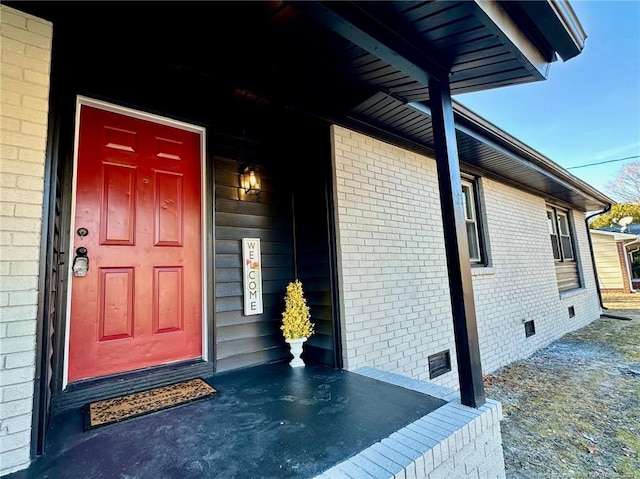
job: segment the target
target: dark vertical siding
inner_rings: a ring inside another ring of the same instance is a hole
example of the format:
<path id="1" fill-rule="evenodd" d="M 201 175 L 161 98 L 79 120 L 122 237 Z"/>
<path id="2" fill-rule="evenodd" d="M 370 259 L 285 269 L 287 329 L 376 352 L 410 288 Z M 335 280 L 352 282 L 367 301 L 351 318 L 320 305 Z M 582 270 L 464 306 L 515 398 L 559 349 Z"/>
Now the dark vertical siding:
<path id="1" fill-rule="evenodd" d="M 41 280 L 42 291 L 39 297 L 39 312 L 43 317 L 42 323 L 38 326 L 37 337 L 39 348 L 36 361 L 37 367 L 34 407 L 34 417 L 37 421 L 32 433 L 32 453 L 42 454 L 44 450 L 52 398 L 53 394 L 52 379 L 54 375 L 53 362 L 53 357 L 56 328 L 58 321 L 58 307 L 61 257 L 60 250 L 60 241 L 61 229 L 60 225 L 61 203 L 59 176 L 55 175 L 50 180 L 54 186 L 47 192 L 51 198 L 45 203 L 50 205 L 49 211 L 45 210 L 47 217 L 42 221 L 46 223 L 43 239 L 46 243 L 44 268 L 46 272 Z"/>
<path id="2" fill-rule="evenodd" d="M 294 215 L 296 250 L 296 262 L 298 278 L 302 283 L 315 327 L 315 333 L 306 344 L 304 358 L 333 366 L 339 366 L 336 356 L 335 319 L 334 301 L 332 294 L 332 257 L 329 227 L 329 168 L 330 160 L 329 133 L 328 128 L 313 132 L 306 132 L 297 136 L 305 140 L 299 146 L 294 154 L 296 158 L 305 157 L 305 164 L 301 179 L 297 181 L 294 196 Z"/>
<path id="3" fill-rule="evenodd" d="M 57 323 L 59 322 L 59 315 L 58 306 L 59 302 L 60 270 L 63 263 L 63 259 L 60 251 L 61 237 L 61 221 L 62 203 L 60 183 L 59 178 L 56 176 L 55 198 L 53 207 L 54 215 L 52 228 L 53 234 L 51 273 L 48 310 L 46 319 L 48 323 L 47 330 L 47 343 L 44 350 L 46 353 L 46 381 L 47 385 L 46 404 L 46 410 L 49 411 L 52 392 L 51 386 L 53 375 L 53 355 L 55 342 L 56 338 L 54 337 Z"/>
<path id="4" fill-rule="evenodd" d="M 306 297 L 312 316 L 312 321 L 315 325 L 315 334 L 309 340 L 305 347 L 305 359 L 312 359 L 325 364 L 334 365 L 334 335 L 330 260 L 328 238 L 327 213 L 322 204 L 312 201 L 303 193 L 295 196 L 295 220 L 298 279 L 302 282 Z M 308 193 L 323 194 L 322 185 L 314 185 L 314 189 L 309 189 Z"/>
<path id="5" fill-rule="evenodd" d="M 46 434 L 55 395 L 60 389 L 60 377 L 64 346 L 64 306 L 66 298 L 66 265 L 69 260 L 64 243 L 68 236 L 68 211 L 65 204 L 70 203 L 70 195 L 66 194 L 66 167 L 67 153 L 71 139 L 72 123 L 65 122 L 65 115 L 60 107 L 61 102 L 54 102 L 55 106 L 49 110 L 49 126 L 47 150 L 47 160 L 45 166 L 45 194 L 42 237 L 41 268 L 37 337 L 36 378 L 34 393 L 34 407 L 31 449 L 32 454 L 42 454 L 46 445 Z M 52 92 L 57 89 L 56 82 L 52 81 Z M 73 118 L 67 114 L 66 119 Z"/>
<path id="6" fill-rule="evenodd" d="M 280 313 L 283 307 L 285 287 L 294 276 L 294 258 L 291 201 L 291 191 L 280 178 L 277 167 L 270 166 L 263 153 L 251 153 L 252 163 L 261 165 L 263 191 L 258 195 L 241 195 L 239 188 L 239 174 L 244 164 L 242 160 L 233 158 L 233 151 L 225 155 L 219 155 L 214 160 L 215 192 L 215 277 L 216 344 L 217 372 L 280 360 L 288 358 L 288 351 L 280 330 Z M 243 315 L 243 298 L 241 240 L 245 237 L 261 238 L 264 314 L 247 316 Z"/>
<path id="7" fill-rule="evenodd" d="M 252 141 L 224 138 L 217 140 L 213 162 L 215 182 L 215 286 L 216 335 L 215 350 L 218 372 L 290 358 L 280 327 L 287 283 L 297 278 L 301 279 L 316 331 L 305 346 L 305 360 L 337 366 L 334 327 L 335 315 L 332 292 L 333 288 L 328 211 L 328 179 L 330 160 L 328 124 L 288 118 L 273 115 L 259 130 L 259 138 Z M 260 315 L 243 315 L 241 241 L 245 237 L 261 238 L 264 313 Z M 242 196 L 239 187 L 239 173 L 248 162 L 261 167 L 263 189 L 259 195 Z"/>

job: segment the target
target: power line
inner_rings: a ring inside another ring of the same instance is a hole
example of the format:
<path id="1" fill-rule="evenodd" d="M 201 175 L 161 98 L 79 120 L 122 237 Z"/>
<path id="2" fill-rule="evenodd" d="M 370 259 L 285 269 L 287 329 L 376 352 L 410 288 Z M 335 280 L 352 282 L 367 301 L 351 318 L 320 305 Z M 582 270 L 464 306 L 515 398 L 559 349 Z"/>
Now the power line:
<path id="1" fill-rule="evenodd" d="M 640 158 L 640 155 L 635 155 L 637 156 L 633 156 L 622 158 L 594 163 L 576 166 L 568 167 L 564 168 L 568 170 L 570 169 L 574 169 L 592 166 L 600 165 L 609 163 L 622 161 L 631 159 Z"/>

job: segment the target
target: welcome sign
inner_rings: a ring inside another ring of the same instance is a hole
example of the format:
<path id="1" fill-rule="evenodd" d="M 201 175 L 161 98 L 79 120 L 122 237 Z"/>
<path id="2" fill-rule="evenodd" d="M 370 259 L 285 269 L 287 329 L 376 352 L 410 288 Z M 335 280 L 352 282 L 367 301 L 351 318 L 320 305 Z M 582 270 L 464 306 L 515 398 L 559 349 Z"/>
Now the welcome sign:
<path id="1" fill-rule="evenodd" d="M 242 238 L 243 265 L 244 304 L 244 315 L 254 315 L 263 313 L 261 263 L 260 238 Z"/>

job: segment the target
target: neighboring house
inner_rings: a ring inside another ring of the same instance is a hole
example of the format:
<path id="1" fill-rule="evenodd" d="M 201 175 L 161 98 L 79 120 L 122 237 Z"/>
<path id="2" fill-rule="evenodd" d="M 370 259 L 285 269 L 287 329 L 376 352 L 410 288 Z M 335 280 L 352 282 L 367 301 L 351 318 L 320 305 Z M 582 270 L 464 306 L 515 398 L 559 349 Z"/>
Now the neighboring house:
<path id="1" fill-rule="evenodd" d="M 317 2 L 157 3 L 131 7 L 126 3 L 7 2 L 2 8 L 2 158 L 1 357 L 0 474 L 22 468 L 44 449 L 50 412 L 115 394 L 289 358 L 278 324 L 286 284 L 297 277 L 303 282 L 318 333 L 308 341 L 307 359 L 350 371 L 364 365 L 461 390 L 462 403 L 477 408 L 484 402 L 482 375 L 533 352 L 557 338 L 600 317 L 584 212 L 605 209 L 612 200 L 479 116 L 452 102 L 450 95 L 545 79 L 550 62 L 579 55 L 585 36 L 567 1 L 541 2 Z M 242 238 L 258 238 L 262 241 L 263 314 L 243 314 Z M 260 177 L 260 195 L 241 187 L 246 168 L 256 168 Z M 132 371 L 149 367 L 143 383 Z"/>
<path id="2" fill-rule="evenodd" d="M 601 292 L 622 292 L 626 293 L 633 292 L 640 288 L 640 277 L 634 273 L 632 266 L 640 251 L 640 224 L 629 224 L 622 233 L 619 226 L 590 230 L 599 284 Z"/>

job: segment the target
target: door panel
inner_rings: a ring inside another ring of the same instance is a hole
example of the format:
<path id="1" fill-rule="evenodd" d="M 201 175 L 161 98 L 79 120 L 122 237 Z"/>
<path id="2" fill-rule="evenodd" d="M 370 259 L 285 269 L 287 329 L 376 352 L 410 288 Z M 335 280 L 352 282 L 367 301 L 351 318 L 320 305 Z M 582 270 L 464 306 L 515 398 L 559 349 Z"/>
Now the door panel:
<path id="1" fill-rule="evenodd" d="M 182 228 L 184 223 L 183 212 L 183 176 L 169 172 L 155 171 L 155 185 L 154 218 L 155 222 L 154 229 L 154 245 L 159 246 L 182 246 Z"/>
<path id="2" fill-rule="evenodd" d="M 132 166 L 113 164 L 103 164 L 103 171 L 101 222 L 101 244 L 124 245 L 134 246 L 135 207 L 136 203 L 136 168 Z"/>
<path id="3" fill-rule="evenodd" d="M 134 268 L 99 268 L 99 288 L 98 293 L 100 298 L 98 342 L 133 337 L 134 299 Z"/>
<path id="4" fill-rule="evenodd" d="M 77 171 L 75 229 L 86 228 L 89 232 L 84 238 L 74 233 L 74 249 L 82 246 L 88 249 L 89 269 L 85 277 L 72 277 L 68 378 L 70 382 L 198 357 L 202 355 L 202 297 L 200 136 L 195 133 L 83 105 L 81 109 Z"/>
<path id="5" fill-rule="evenodd" d="M 183 318 L 182 313 L 183 309 L 183 268 L 179 267 L 156 267 L 154 273 L 153 330 L 155 334 L 159 334 L 174 331 L 179 331 L 183 329 Z"/>

